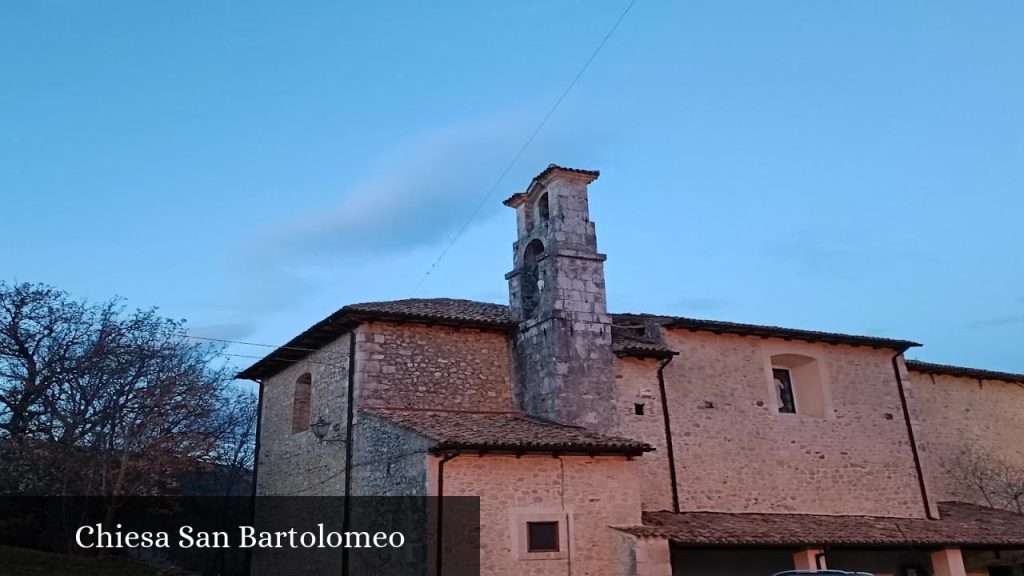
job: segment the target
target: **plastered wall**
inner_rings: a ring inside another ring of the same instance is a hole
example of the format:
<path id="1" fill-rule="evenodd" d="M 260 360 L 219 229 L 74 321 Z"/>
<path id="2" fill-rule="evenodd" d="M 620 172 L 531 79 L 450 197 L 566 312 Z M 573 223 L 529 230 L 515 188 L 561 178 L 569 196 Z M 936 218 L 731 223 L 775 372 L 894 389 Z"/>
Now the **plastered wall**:
<path id="1" fill-rule="evenodd" d="M 957 471 L 960 452 L 967 451 L 974 454 L 986 454 L 990 463 L 1002 462 L 1024 472 L 1024 385 L 994 380 L 979 380 L 946 375 L 934 375 L 911 371 L 910 376 L 914 390 L 913 401 L 921 428 L 921 444 L 928 477 L 938 500 L 974 500 L 976 495 L 958 489 L 954 481 Z"/>
<path id="2" fill-rule="evenodd" d="M 665 330 L 666 345 L 680 353 L 665 370 L 682 509 L 734 512 L 779 512 L 920 517 L 926 515 L 917 475 L 889 350 Z M 830 408 L 824 417 L 778 413 L 771 380 L 770 355 L 790 352 L 814 357 L 821 364 Z"/>
<path id="3" fill-rule="evenodd" d="M 672 502 L 668 454 L 662 404 L 657 376 L 659 361 L 654 359 L 616 358 L 614 362 L 617 394 L 618 427 L 610 432 L 616 435 L 648 443 L 656 450 L 646 453 L 634 461 L 643 488 L 641 492 L 643 510 L 672 510 Z M 636 404 L 643 405 L 643 415 L 636 414 Z"/>
<path id="4" fill-rule="evenodd" d="M 612 574 L 616 534 L 608 525 L 637 525 L 640 521 L 639 486 L 633 463 L 622 457 L 587 457 L 539 455 L 522 457 L 461 455 L 444 466 L 444 495 L 479 495 L 481 499 L 481 574 L 552 575 L 584 575 L 599 576 Z M 552 514 L 562 517 L 567 524 L 569 545 L 560 556 L 526 560 L 520 553 L 524 545 L 517 528 L 531 517 L 550 518 Z M 432 489 L 437 488 L 437 457 L 427 463 Z"/>

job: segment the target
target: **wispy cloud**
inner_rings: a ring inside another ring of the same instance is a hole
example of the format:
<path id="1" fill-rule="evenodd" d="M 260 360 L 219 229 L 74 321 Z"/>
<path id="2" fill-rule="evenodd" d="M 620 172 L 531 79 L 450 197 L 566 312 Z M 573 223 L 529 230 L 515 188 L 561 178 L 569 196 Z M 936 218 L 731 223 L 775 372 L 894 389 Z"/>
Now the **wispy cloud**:
<path id="1" fill-rule="evenodd" d="M 502 209 L 500 200 L 511 191 L 517 191 L 527 183 L 506 179 L 485 201 L 485 196 L 524 138 L 524 121 L 515 114 L 506 114 L 500 118 L 450 126 L 415 136 L 386 152 L 348 190 L 339 190 L 337 203 L 273 225 L 263 231 L 257 244 L 283 256 L 348 258 L 397 252 L 437 244 L 452 237 L 480 206 L 476 221 L 483 221 Z M 531 162 L 546 153 L 550 161 L 559 160 L 555 151 L 563 141 L 557 133 L 535 143 L 517 168 L 541 169 L 545 164 Z M 590 134 L 574 134 L 572 139 L 586 146 Z"/>
<path id="2" fill-rule="evenodd" d="M 246 321 L 235 321 L 231 322 L 222 322 L 196 325 L 190 326 L 188 331 L 190 336 L 201 338 L 229 340 L 242 340 L 251 335 L 255 330 L 255 326 L 252 322 Z"/>
<path id="3" fill-rule="evenodd" d="M 682 314 L 693 313 L 703 313 L 720 309 L 725 306 L 726 300 L 721 298 L 707 297 L 682 297 L 676 299 L 669 303 L 669 306 L 672 310 Z"/>
<path id="4" fill-rule="evenodd" d="M 1010 314 L 979 320 L 969 322 L 965 325 L 970 328 L 974 328 L 978 329 L 983 328 L 1003 327 L 1008 326 L 1024 325 L 1024 313 L 1018 313 L 1016 314 Z"/>
<path id="5" fill-rule="evenodd" d="M 299 305 L 310 294 L 343 281 L 338 270 L 351 270 L 350 265 L 379 270 L 408 255 L 425 251 L 430 255 L 421 263 L 425 271 L 435 250 L 452 238 L 480 206 L 469 227 L 485 222 L 504 209 L 500 200 L 527 187 L 528 178 L 551 162 L 588 167 L 598 165 L 606 138 L 604 128 L 582 118 L 564 117 L 546 127 L 490 196 L 484 198 L 539 119 L 538 112 L 504 111 L 491 118 L 454 124 L 415 135 L 385 150 L 349 185 L 339 186 L 334 203 L 314 207 L 300 215 L 265 224 L 239 243 L 240 252 L 232 258 L 228 292 L 241 295 L 234 304 L 248 316 L 260 310 L 281 310 Z M 485 299 L 500 302 L 508 295 L 491 294 Z"/>
<path id="6" fill-rule="evenodd" d="M 766 253 L 772 258 L 783 263 L 794 267 L 801 272 L 811 274 L 822 274 L 832 271 L 849 260 L 852 256 L 849 252 L 831 245 L 818 241 L 808 234 L 801 237 L 789 237 L 776 239 L 768 243 L 765 247 Z"/>

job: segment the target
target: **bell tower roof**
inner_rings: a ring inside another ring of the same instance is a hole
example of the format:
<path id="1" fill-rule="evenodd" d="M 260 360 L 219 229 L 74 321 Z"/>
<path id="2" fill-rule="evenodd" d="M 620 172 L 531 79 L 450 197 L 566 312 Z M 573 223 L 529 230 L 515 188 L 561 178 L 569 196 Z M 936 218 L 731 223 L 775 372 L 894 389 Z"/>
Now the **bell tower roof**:
<path id="1" fill-rule="evenodd" d="M 504 201 L 504 205 L 514 208 L 526 201 L 539 186 L 546 186 L 552 179 L 559 178 L 581 183 L 586 185 L 597 179 L 600 175 L 600 171 L 564 167 L 554 164 L 550 165 L 533 178 L 526 191 L 514 194 Z"/>

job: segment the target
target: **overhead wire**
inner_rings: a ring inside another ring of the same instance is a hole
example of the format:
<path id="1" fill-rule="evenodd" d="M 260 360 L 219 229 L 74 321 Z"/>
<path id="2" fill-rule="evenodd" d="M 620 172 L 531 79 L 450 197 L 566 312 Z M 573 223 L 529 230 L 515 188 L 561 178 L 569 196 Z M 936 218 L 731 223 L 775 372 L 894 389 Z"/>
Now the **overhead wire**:
<path id="1" fill-rule="evenodd" d="M 555 101 L 540 122 L 521 146 L 493 184 L 487 191 L 469 216 L 414 287 L 410 296 L 415 295 L 455 244 L 468 228 L 527 148 L 541 131 L 569 93 L 580 79 L 636 3 L 638 0 L 631 0 L 573 78 Z"/>

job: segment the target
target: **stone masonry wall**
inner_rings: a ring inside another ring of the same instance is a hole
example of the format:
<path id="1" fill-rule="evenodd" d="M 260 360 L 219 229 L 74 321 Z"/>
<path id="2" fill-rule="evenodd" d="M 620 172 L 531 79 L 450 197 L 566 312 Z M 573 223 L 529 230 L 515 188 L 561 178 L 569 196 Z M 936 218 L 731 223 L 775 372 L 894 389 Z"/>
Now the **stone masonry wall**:
<path id="1" fill-rule="evenodd" d="M 1000 461 L 1024 471 L 1024 385 L 994 380 L 979 380 L 945 375 L 933 375 L 911 371 L 910 376 L 914 386 L 913 403 L 917 412 L 922 434 L 920 443 L 927 476 L 938 500 L 973 500 L 976 495 L 957 490 L 953 478 L 959 454 L 965 450 L 975 454 L 984 454 L 993 461 Z"/>
<path id="2" fill-rule="evenodd" d="M 355 440 L 352 466 L 353 484 L 353 496 L 426 496 L 428 490 L 426 471 L 427 454 L 432 442 L 413 432 L 393 425 L 370 414 L 357 413 L 353 434 Z"/>
<path id="3" fill-rule="evenodd" d="M 357 391 L 359 406 L 380 406 L 495 411 L 513 411 L 512 390 L 508 338 L 504 333 L 464 328 L 373 322 L 361 325 L 357 339 Z"/>
<path id="4" fill-rule="evenodd" d="M 618 395 L 619 426 L 610 432 L 616 435 L 648 443 L 656 450 L 646 453 L 635 461 L 642 484 L 642 504 L 644 510 L 672 510 L 672 504 L 668 454 L 662 404 L 657 376 L 659 361 L 654 359 L 615 358 L 615 373 Z M 643 415 L 636 415 L 635 404 L 643 404 Z"/>
<path id="5" fill-rule="evenodd" d="M 444 469 L 444 495 L 479 495 L 481 499 L 481 574 L 512 575 L 518 576 L 571 575 L 605 576 L 612 574 L 615 565 L 613 554 L 616 549 L 616 532 L 608 526 L 640 524 L 639 485 L 633 462 L 621 457 L 553 457 L 549 455 L 520 457 L 462 455 L 448 462 Z M 521 552 L 525 547 L 518 534 L 529 518 L 547 519 L 556 518 L 567 524 L 569 545 L 558 558 L 524 559 Z M 437 458 L 433 456 L 428 464 L 431 486 L 437 488 Z"/>
<path id="6" fill-rule="evenodd" d="M 681 353 L 665 370 L 682 509 L 734 512 L 774 512 L 923 517 L 925 512 L 889 350 L 883 350 L 665 330 L 665 344 Z M 830 393 L 831 409 L 824 417 L 776 413 L 768 356 L 782 351 L 812 356 L 822 363 Z"/>
<path id="7" fill-rule="evenodd" d="M 350 334 L 345 334 L 316 352 L 263 382 L 263 403 L 257 492 L 266 495 L 341 495 L 344 491 L 344 442 L 318 442 L 309 429 L 292 435 L 293 396 L 297 379 L 305 373 L 311 374 L 311 422 L 320 417 L 336 426 L 327 435 L 331 438 L 344 437 L 347 408 L 347 391 L 350 343 Z"/>

